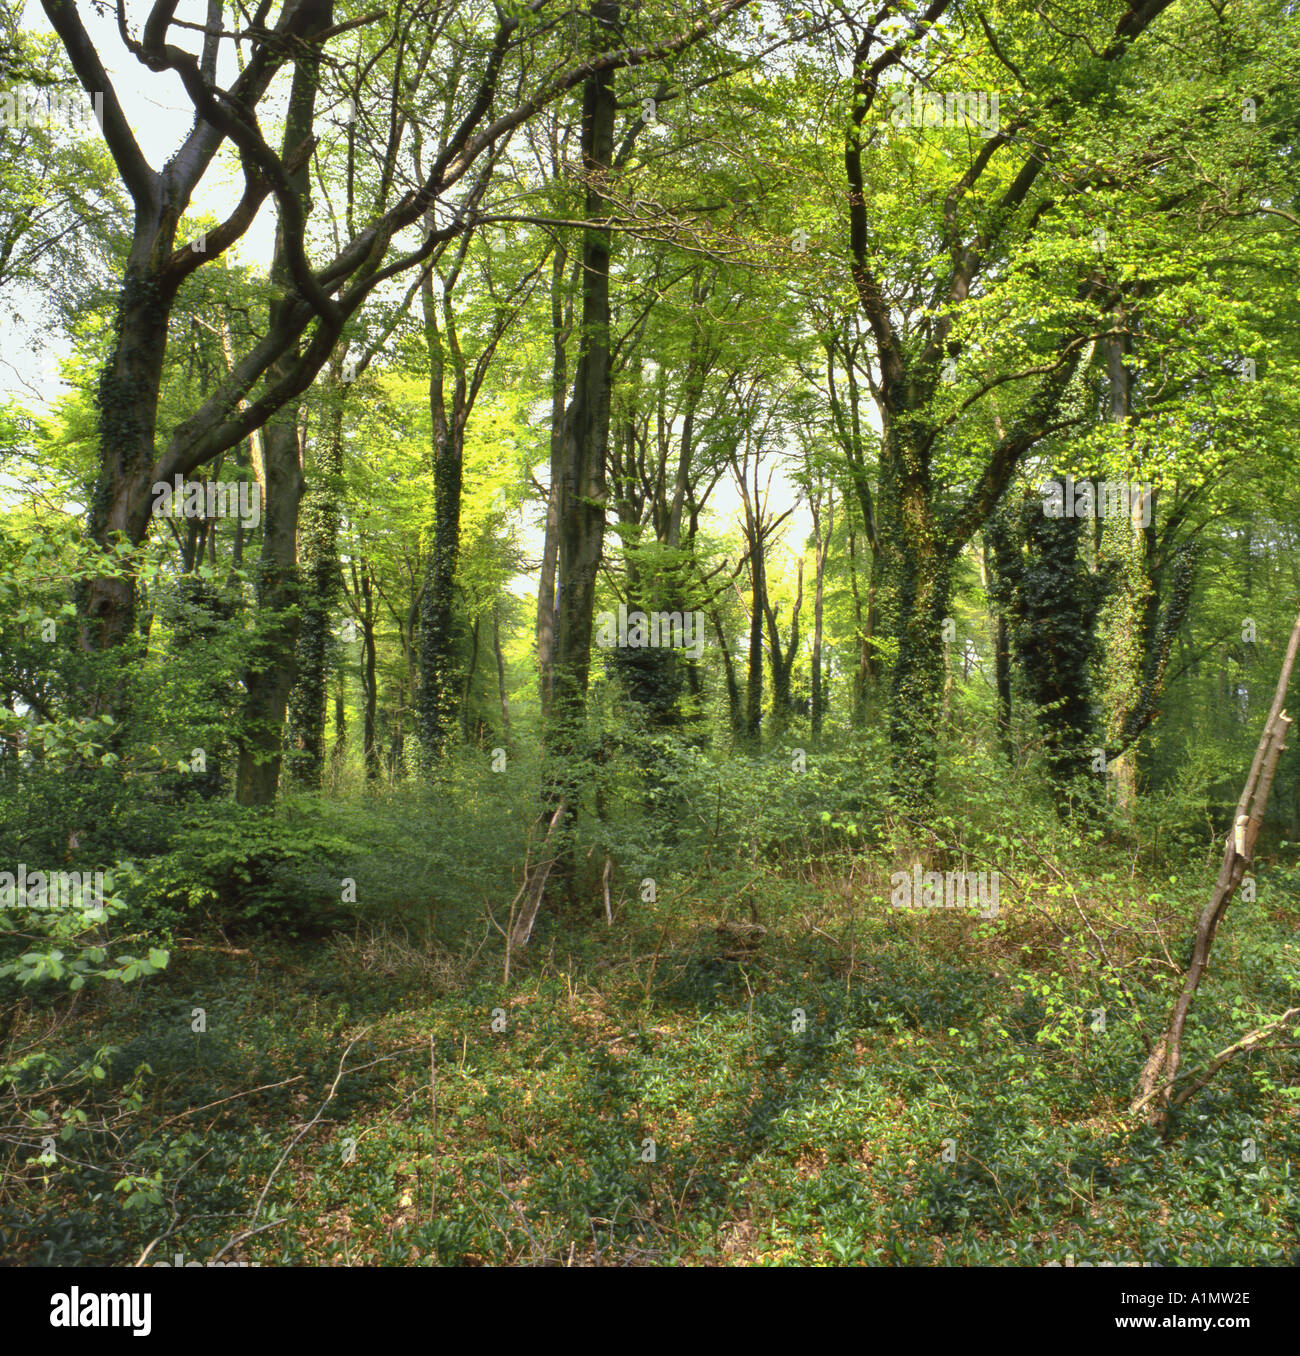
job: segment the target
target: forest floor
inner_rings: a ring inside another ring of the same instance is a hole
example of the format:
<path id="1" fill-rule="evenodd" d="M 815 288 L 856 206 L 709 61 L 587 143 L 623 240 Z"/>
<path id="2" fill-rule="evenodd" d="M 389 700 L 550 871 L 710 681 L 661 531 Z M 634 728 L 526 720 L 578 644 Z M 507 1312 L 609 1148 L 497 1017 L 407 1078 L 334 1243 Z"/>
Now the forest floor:
<path id="1" fill-rule="evenodd" d="M 1187 1106 L 1167 1144 L 1125 1113 L 1150 1037 L 1161 1028 L 1211 871 L 1164 894 L 1139 879 L 1115 879 L 1084 898 L 1047 875 L 1004 897 L 999 917 L 888 907 L 888 884 L 853 871 L 785 877 L 751 871 L 660 883 L 655 904 L 622 903 L 613 923 L 546 919 L 503 983 L 503 942 L 487 921 L 473 931 L 429 901 L 355 915 L 352 926 L 286 939 L 257 934 L 176 939 L 169 969 L 144 983 L 87 992 L 51 1033 L 35 1008 L 11 1038 L 39 1040 L 52 1063 L 96 1060 L 102 1073 L 72 1108 L 41 1102 L 52 1123 L 72 1124 L 57 1165 L 10 1152 L 0 1210 L 6 1261 L 89 1265 L 184 1259 L 274 1265 L 600 1264 L 1289 1265 L 1298 1254 L 1300 1141 L 1293 1056 L 1276 1052 L 1232 1063 Z M 1295 972 L 1300 904 L 1292 891 L 1262 886 L 1257 900 L 1233 904 L 1189 1030 L 1189 1068 L 1285 1003 L 1279 957 Z"/>

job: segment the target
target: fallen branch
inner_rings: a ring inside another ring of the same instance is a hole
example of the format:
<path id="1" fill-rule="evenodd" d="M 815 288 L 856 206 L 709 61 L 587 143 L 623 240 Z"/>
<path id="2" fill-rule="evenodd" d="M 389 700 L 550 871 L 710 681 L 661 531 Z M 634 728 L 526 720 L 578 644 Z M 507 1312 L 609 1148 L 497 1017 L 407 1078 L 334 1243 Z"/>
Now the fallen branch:
<path id="1" fill-rule="evenodd" d="M 568 801 L 562 799 L 552 816 L 540 849 L 540 859 L 530 872 L 526 865 L 524 886 L 521 890 L 524 900 L 523 907 L 514 919 L 510 931 L 505 972 L 508 983 L 511 952 L 515 949 L 527 946 L 539 911 L 547 879 L 558 855 L 548 851 L 566 814 Z"/>
<path id="2" fill-rule="evenodd" d="M 1237 1055 L 1257 1048 L 1267 1037 L 1288 1023 L 1300 1017 L 1300 1007 L 1293 1007 L 1268 1024 L 1249 1033 L 1215 1056 L 1195 1080 L 1169 1099 L 1169 1105 L 1173 1108 L 1179 1107 L 1209 1082 L 1219 1069 Z M 1173 1083 L 1167 1082 L 1144 1097 L 1130 1109 L 1136 1111 L 1160 1093 L 1169 1093 Z"/>

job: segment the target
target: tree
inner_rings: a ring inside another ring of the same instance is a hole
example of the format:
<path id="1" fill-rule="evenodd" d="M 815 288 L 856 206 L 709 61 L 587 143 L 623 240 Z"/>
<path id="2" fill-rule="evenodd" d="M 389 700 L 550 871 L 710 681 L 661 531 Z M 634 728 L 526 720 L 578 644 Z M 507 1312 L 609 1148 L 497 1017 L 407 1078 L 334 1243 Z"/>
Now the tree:
<path id="1" fill-rule="evenodd" d="M 1114 19 L 1109 37 L 1067 74 L 1064 87 L 990 133 L 966 154 L 966 168 L 933 193 L 916 226 L 933 241 L 928 252 L 944 262 L 914 293 L 890 287 L 873 257 L 872 239 L 885 223 L 873 217 L 864 160 L 868 117 L 889 90 L 885 76 L 929 51 L 942 61 L 939 21 L 950 8 L 948 0 L 936 0 L 912 20 L 890 17 L 890 25 L 854 26 L 852 104 L 843 154 L 848 188 L 850 274 L 875 344 L 873 390 L 882 422 L 874 565 L 882 620 L 898 646 L 891 679 L 891 736 L 896 790 L 909 802 L 927 804 L 934 787 L 943 669 L 942 636 L 950 605 L 952 564 L 1001 498 L 1017 465 L 1037 443 L 1060 425 L 1059 404 L 1094 333 L 1088 304 L 1099 289 L 1087 272 L 1074 283 L 1075 301 L 1031 349 L 1028 365 L 976 383 L 961 405 L 963 412 L 1009 381 L 1028 385 L 1008 430 L 970 469 L 965 493 L 956 494 L 940 459 L 953 419 L 935 399 L 970 343 L 958 322 L 963 311 L 1051 214 L 1047 196 L 1026 216 L 1041 176 L 1055 162 L 1074 112 L 1104 96 L 1131 45 L 1168 5 L 1169 0 L 1140 0 Z M 989 40 L 993 55 L 1007 60 L 996 40 Z M 1023 135 L 1037 123 L 1036 139 Z"/>
<path id="2" fill-rule="evenodd" d="M 402 10 L 395 30 L 381 39 L 400 55 L 386 89 L 360 88 L 348 92 L 356 109 L 371 108 L 387 133 L 377 148 L 380 172 L 369 217 L 323 265 L 313 268 L 306 255 L 305 220 L 291 180 L 314 150 L 311 138 L 275 154 L 255 116 L 279 70 L 305 48 L 317 50 L 374 20 L 367 13 L 334 24 L 326 0 L 291 0 L 268 28 L 264 9 L 246 30 L 225 34 L 218 0 L 211 1 L 197 54 L 169 42 L 176 6 L 158 0 L 138 37 L 120 29 L 125 47 L 151 72 L 175 72 L 195 107 L 195 127 L 161 172 L 144 161 L 101 58 L 75 8 L 63 0 L 44 0 L 44 8 L 86 92 L 103 95 L 105 140 L 134 206 L 135 224 L 117 309 L 115 342 L 99 385 L 101 470 L 90 515 L 90 534 L 101 544 L 119 532 L 132 545 L 142 541 L 150 522 L 150 485 L 189 473 L 250 434 L 309 386 L 366 300 L 389 280 L 428 261 L 439 244 L 470 228 L 470 213 L 449 198 L 488 150 L 574 86 L 622 67 L 646 64 L 692 45 L 745 2 L 730 0 L 678 32 L 633 48 L 599 52 L 573 68 L 550 66 L 536 79 L 526 58 L 548 27 L 535 7 L 516 13 L 498 9 L 489 36 L 472 42 L 482 62 L 419 183 L 402 189 L 394 170 L 411 123 L 403 97 L 411 81 L 422 79 L 419 44 L 408 43 L 412 31 L 438 32 L 461 7 L 458 0 Z M 155 449 L 157 410 L 169 317 L 180 287 L 194 271 L 215 261 L 246 232 L 260 205 L 273 194 L 282 215 L 283 264 L 293 286 L 277 305 L 275 324 L 233 364 L 226 382 L 173 430 L 161 455 Z M 193 246 L 174 247 L 182 216 L 218 151 L 228 143 L 239 154 L 244 193 L 228 217 Z M 85 586 L 78 601 L 85 645 L 100 649 L 120 645 L 130 633 L 135 598 L 131 577 L 103 576 Z M 228 90 L 217 84 L 218 56 L 224 41 L 246 57 Z M 437 203 L 441 223 L 410 248 L 397 243 L 401 232 L 425 221 Z"/>

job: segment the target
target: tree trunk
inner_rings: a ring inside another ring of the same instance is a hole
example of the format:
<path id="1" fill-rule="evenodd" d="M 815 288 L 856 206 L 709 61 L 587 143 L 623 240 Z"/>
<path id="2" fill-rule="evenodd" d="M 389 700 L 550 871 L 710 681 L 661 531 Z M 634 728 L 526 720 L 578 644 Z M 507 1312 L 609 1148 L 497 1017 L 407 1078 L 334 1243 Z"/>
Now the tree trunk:
<path id="1" fill-rule="evenodd" d="M 793 709 L 792 678 L 799 640 L 799 618 L 802 602 L 803 558 L 798 561 L 798 589 L 792 612 L 789 645 L 783 650 L 776 611 L 770 604 L 765 587 L 761 601 L 767 623 L 773 683 L 773 736 L 778 737 L 784 733 Z"/>
<path id="2" fill-rule="evenodd" d="M 156 460 L 154 443 L 157 412 L 167 341 L 167 318 L 174 298 L 165 267 L 173 248 L 179 213 L 172 204 L 160 204 L 146 216 L 137 212 L 135 232 L 117 308 L 114 344 L 101 375 L 97 393 L 100 472 L 90 506 L 88 528 L 91 539 L 103 548 L 116 533 L 135 545 L 145 540 L 152 513 L 151 473 Z M 134 631 L 135 577 L 126 572 L 117 575 L 92 577 L 77 584 L 76 599 L 82 648 L 101 652 L 124 644 Z"/>
<path id="3" fill-rule="evenodd" d="M 262 550 L 257 583 L 259 636 L 245 681 L 247 693 L 237 775 L 237 798 L 240 804 L 272 804 L 278 787 L 288 698 L 294 682 L 298 619 L 297 531 L 299 504 L 303 486 L 298 421 L 299 403 L 291 400 L 277 411 L 264 429 L 265 491 Z M 308 47 L 306 56 L 295 63 L 288 101 L 283 142 L 285 156 L 311 138 L 319 72 L 319 51 Z M 299 302 L 289 259 L 291 251 L 281 217 L 271 272 L 272 293 L 278 297 L 269 308 L 269 328 L 274 331 Z M 299 355 L 299 345 L 292 345 L 268 367 L 267 383 L 272 386 L 290 373 Z M 287 177 L 305 216 L 309 209 L 309 164 L 305 161 Z M 322 22 L 328 22 L 329 6 L 322 9 Z"/>
<path id="4" fill-rule="evenodd" d="M 715 608 L 711 612 L 723 664 L 728 703 L 729 726 L 734 746 L 743 741 L 746 735 L 746 721 L 733 660 L 727 638 L 724 631 L 720 610 Z"/>
<path id="5" fill-rule="evenodd" d="M 924 461 L 910 447 L 898 445 L 896 434 L 886 426 L 887 453 L 882 459 L 877 548 L 872 565 L 878 568 L 882 629 L 897 642 L 897 653 L 891 677 L 889 725 L 892 791 L 914 811 L 921 811 L 932 801 L 936 779 L 944 672 L 944 624 L 948 617 L 951 583 L 951 558 L 947 543 L 941 540 L 925 478 L 915 468 Z"/>
<path id="6" fill-rule="evenodd" d="M 573 396 L 564 428 L 558 512 L 559 559 L 554 698 L 559 727 L 573 733 L 585 713 L 596 583 L 605 527 L 606 463 L 610 413 L 610 313 L 609 290 L 610 237 L 607 231 L 590 229 L 585 232 L 582 275 L 582 335 Z M 612 159 L 615 107 L 612 72 L 602 72 L 587 79 L 584 89 L 582 156 L 587 180 L 586 211 L 588 220 L 598 219 L 606 210 L 604 190 Z M 606 25 L 617 24 L 618 4 L 597 0 L 591 14 Z"/>
<path id="7" fill-rule="evenodd" d="M 469 742 L 471 736 L 470 709 L 473 681 L 477 667 L 481 626 L 481 617 L 475 616 L 472 634 L 471 652 L 464 679 L 460 707 L 460 724 L 462 740 Z"/>
<path id="8" fill-rule="evenodd" d="M 463 475 L 463 373 L 457 371 L 451 412 L 449 417 L 444 392 L 446 359 L 430 273 L 421 286 L 430 372 L 429 393 L 432 423 L 435 512 L 434 536 L 421 603 L 419 718 L 422 756 L 426 772 L 434 766 L 444 750 L 447 734 L 456 716 L 457 696 L 455 666 L 454 593 L 459 551 L 459 532 Z"/>
<path id="9" fill-rule="evenodd" d="M 493 615 L 493 645 L 498 685 L 498 692 L 502 715 L 503 739 L 508 745 L 511 731 L 509 707 L 507 691 L 505 665 L 500 638 L 499 613 L 499 604 L 494 604 Z"/>
<path id="10" fill-rule="evenodd" d="M 1030 496 L 1021 503 L 1017 517 L 1002 509 L 986 522 L 984 536 L 991 552 L 995 600 L 1001 617 L 1013 616 L 1015 655 L 1044 736 L 1048 775 L 1056 794 L 1057 810 L 1065 816 L 1083 807 L 1074 799 L 1081 785 L 1090 787 L 1091 750 L 1096 743 L 1092 678 L 1096 648 L 1095 622 L 1100 585 L 1082 557 L 1083 523 L 1073 516 L 1048 516 L 1037 498 Z M 1057 491 L 1064 497 L 1065 485 L 1057 479 Z"/>
<path id="11" fill-rule="evenodd" d="M 982 582 L 989 608 L 990 636 L 994 659 L 995 689 L 995 727 L 999 745 L 1006 757 L 1011 758 L 1011 678 L 1009 629 L 1005 607 L 1000 597 L 990 543 L 990 535 L 987 526 L 981 540 Z"/>
<path id="12" fill-rule="evenodd" d="M 546 764 L 543 791 L 543 816 L 550 824 L 547 862 L 537 870 L 549 873 L 554 865 L 565 893 L 572 889 L 570 825 L 578 803 L 581 779 L 575 765 L 583 746 L 597 577 L 603 546 L 606 509 L 606 466 L 610 416 L 611 363 L 609 278 L 611 241 L 608 231 L 589 227 L 584 234 L 582 265 L 582 324 L 573 393 L 563 431 L 557 512 L 558 580 L 553 687 L 545 734 Z M 586 220 L 598 220 L 607 213 L 605 194 L 612 161 L 616 107 L 612 71 L 590 75 L 584 83 L 581 147 L 586 180 Z M 591 16 L 607 31 L 597 39 L 604 44 L 618 27 L 619 5 L 608 0 L 594 0 Z M 545 879 L 528 884 L 538 906 Z M 526 931 L 531 934 L 536 905 Z"/>
<path id="13" fill-rule="evenodd" d="M 314 480 L 303 501 L 301 540 L 304 581 L 301 596 L 295 684 L 291 693 L 289 710 L 294 779 L 308 787 L 320 787 L 324 766 L 327 673 L 331 647 L 331 622 L 341 585 L 338 540 L 342 514 L 343 476 L 343 409 L 341 403 L 330 410 L 328 431 L 317 449 Z M 331 369 L 336 377 L 347 354 L 344 346 Z"/>
<path id="14" fill-rule="evenodd" d="M 1174 1005 L 1168 1027 L 1156 1043 L 1142 1071 L 1130 1108 L 1130 1114 L 1144 1113 L 1148 1123 L 1167 1132 L 1171 1111 L 1184 1102 L 1191 1093 L 1208 1081 L 1208 1074 L 1175 1096 L 1171 1093 L 1181 1065 L 1181 1042 L 1190 1006 L 1205 972 L 1218 927 L 1253 858 L 1278 763 L 1293 721 L 1282 709 L 1300 642 L 1300 619 L 1298 615 L 1286 651 L 1272 705 L 1226 841 L 1221 869 L 1212 897 L 1199 918 L 1192 959 L 1181 992 Z M 1221 1061 L 1215 1061 L 1208 1073 L 1213 1073 Z"/>
<path id="15" fill-rule="evenodd" d="M 572 303 L 570 295 L 566 311 L 564 273 L 568 257 L 567 250 L 559 244 L 552 259 L 551 312 L 553 356 L 552 361 L 552 401 L 550 439 L 549 477 L 543 550 L 539 582 L 536 638 L 539 679 L 539 698 L 544 720 L 549 711 L 552 692 L 555 643 L 555 593 L 559 543 L 559 502 L 566 420 L 567 370 L 567 341 L 572 325 Z"/>
<path id="16" fill-rule="evenodd" d="M 330 756 L 331 773 L 336 780 L 346 763 L 347 741 L 347 732 L 344 696 L 344 676 L 341 667 L 337 673 L 333 701 L 334 741 Z"/>
<path id="17" fill-rule="evenodd" d="M 750 622 L 744 729 L 746 742 L 754 752 L 760 747 L 763 695 L 763 608 L 766 592 L 765 566 L 760 525 L 754 521 L 750 535 Z"/>
<path id="18" fill-rule="evenodd" d="M 814 513 L 815 557 L 814 631 L 811 667 L 812 686 L 811 699 L 811 732 L 814 739 L 821 736 L 825 703 L 823 687 L 823 619 L 825 566 L 834 524 L 834 502 L 832 498 L 823 535 L 819 507 Z"/>
<path id="19" fill-rule="evenodd" d="M 363 758 L 366 781 L 371 782 L 379 780 L 381 768 L 381 760 L 377 734 L 377 675 L 373 591 L 369 568 L 362 570 L 359 587 L 362 603 L 361 618 L 362 644 L 362 681 L 364 705 L 363 724 Z"/>
<path id="20" fill-rule="evenodd" d="M 237 801 L 243 805 L 269 805 L 275 800 L 282 757 L 285 715 L 293 679 L 298 623 L 293 610 L 298 598 L 296 535 L 299 499 L 302 485 L 298 430 L 292 421 L 297 409 L 282 409 L 265 430 L 267 500 L 263 510 L 263 539 L 257 579 L 257 636 L 245 678 L 246 693 L 237 775 Z"/>
<path id="21" fill-rule="evenodd" d="M 875 606 L 874 561 L 868 573 L 867 608 L 864 616 L 858 581 L 856 542 L 856 529 L 851 529 L 849 537 L 850 577 L 858 639 L 858 660 L 854 677 L 852 721 L 854 729 L 863 729 L 866 724 L 870 697 L 875 689 L 878 676 L 874 645 Z"/>
<path id="22" fill-rule="evenodd" d="M 1144 649 L 1142 620 L 1150 584 L 1144 568 L 1142 531 L 1139 521 L 1100 522 L 1102 540 L 1120 565 L 1116 590 L 1108 608 L 1107 641 L 1111 704 L 1109 737 L 1118 739 L 1136 702 L 1141 683 L 1141 666 Z M 1127 423 L 1130 412 L 1130 379 L 1124 361 L 1128 346 L 1124 336 L 1112 335 L 1103 340 L 1108 397 L 1107 422 L 1120 425 Z M 1132 745 L 1108 761 L 1107 768 L 1117 808 L 1125 814 L 1134 810 L 1137 797 L 1137 748 Z M 1116 310 L 1116 325 L 1123 322 L 1123 311 Z"/>

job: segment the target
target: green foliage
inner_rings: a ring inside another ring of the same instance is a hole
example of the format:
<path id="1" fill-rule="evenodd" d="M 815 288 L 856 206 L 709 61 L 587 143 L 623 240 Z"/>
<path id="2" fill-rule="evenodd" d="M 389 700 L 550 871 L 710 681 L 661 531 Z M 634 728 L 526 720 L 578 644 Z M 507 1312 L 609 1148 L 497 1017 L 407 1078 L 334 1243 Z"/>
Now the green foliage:
<path id="1" fill-rule="evenodd" d="M 0 305 L 24 390 L 0 409 L 0 869 L 105 871 L 106 900 L 0 908 L 0 1253 L 19 1264 L 121 1266 L 179 1252 L 280 1264 L 1280 1265 L 1297 1256 L 1300 1065 L 1292 1023 L 1216 1072 L 1157 1139 L 1127 1109 L 1134 1081 L 1178 991 L 1296 609 L 1299 27 L 1284 0 L 1193 6 L 951 4 L 935 24 L 890 5 L 864 39 L 860 14 L 743 8 L 698 41 L 611 71 L 614 163 L 596 182 L 582 165 L 594 80 L 551 81 L 607 38 L 587 12 L 508 6 L 509 40 L 490 58 L 497 7 L 474 1 L 394 42 L 393 16 L 340 14 L 312 116 L 303 246 L 347 315 L 285 335 L 298 305 L 285 261 L 189 247 L 241 212 L 133 213 L 103 140 L 57 127 L 0 127 Z M 1184 1041 L 1184 1080 L 1295 1005 L 1300 759 L 1283 760 L 1249 881 L 1227 914 Z M 544 583 L 560 603 L 703 613 L 702 653 L 594 643 L 559 714 L 546 687 Z M 266 488 L 259 522 L 145 515 L 148 476 L 182 463 L 190 476 Z M 1153 521 L 1048 518 L 1039 487 L 1067 475 L 1154 486 Z M 28 32 L 0 5 L 0 75 L 48 89 L 74 85 L 57 41 Z M 897 907 L 898 872 L 994 873 L 1000 909 Z M 1000 94 L 998 126 L 960 115 L 901 125 L 889 115 L 912 84 L 923 95 Z M 426 219 L 353 239 L 437 164 L 445 176 Z M 680 6 L 621 6 L 620 50 L 679 33 Z M 579 569 L 574 525 L 601 519 L 601 550 Z M 19 312 L 65 357 L 28 362 Z M 1108 799 L 1094 746 L 1134 774 Z M 529 945 L 511 927 L 545 876 Z M 283 131 L 273 96 L 255 108 L 271 146 Z M 495 99 L 465 102 L 489 60 Z M 262 426 L 205 442 L 253 409 Z M 609 278 L 582 252 L 609 238 Z M 596 189 L 608 220 L 582 219 Z"/>
<path id="2" fill-rule="evenodd" d="M 344 915 L 344 881 L 354 874 L 366 848 L 333 826 L 317 822 L 300 806 L 286 805 L 273 814 L 256 808 L 214 803 L 195 808 L 178 824 L 168 850 L 142 865 L 139 902 L 143 915 L 153 923 L 173 927 L 190 926 L 194 918 L 241 928 L 277 927 L 290 934 L 324 931 L 338 924 Z"/>
<path id="3" fill-rule="evenodd" d="M 73 888 L 70 899 L 60 907 L 15 905 L 0 908 L 0 958 L 13 956 L 0 964 L 0 981 L 9 980 L 24 988 L 44 981 L 76 992 L 90 979 L 113 980 L 125 983 L 154 974 L 168 965 L 169 951 L 151 945 L 142 957 L 116 949 L 111 923 L 121 924 L 133 915 L 126 897 L 115 885 L 113 873 L 104 873 L 102 898 L 98 898 L 87 880 Z M 130 882 L 134 874 L 127 864 L 116 873 Z"/>

